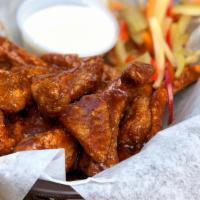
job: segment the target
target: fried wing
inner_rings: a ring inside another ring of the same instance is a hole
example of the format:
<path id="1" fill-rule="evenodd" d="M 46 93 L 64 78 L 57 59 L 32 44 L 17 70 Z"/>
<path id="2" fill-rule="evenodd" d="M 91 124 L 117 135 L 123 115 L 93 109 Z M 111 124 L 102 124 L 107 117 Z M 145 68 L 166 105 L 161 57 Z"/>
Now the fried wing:
<path id="1" fill-rule="evenodd" d="M 11 42 L 7 39 L 3 37 L 0 37 L 0 60 L 7 61 L 7 62 L 12 64 L 13 65 L 25 65 L 42 66 L 47 66 L 47 64 L 41 59 L 36 56 L 33 55 L 28 53 L 23 49 L 19 47 L 13 43 Z"/>
<path id="2" fill-rule="evenodd" d="M 104 64 L 103 69 L 102 81 L 100 89 L 106 89 L 104 88 L 108 86 L 107 85 L 116 79 L 120 77 L 120 75 L 119 70 L 118 72 L 115 68 Z"/>
<path id="3" fill-rule="evenodd" d="M 16 73 L 18 73 L 25 78 L 27 78 L 29 80 L 30 84 L 31 84 L 34 78 L 41 75 L 49 74 L 53 74 L 61 71 L 60 69 L 51 67 L 36 66 L 28 65 L 25 66 L 23 65 L 19 66 L 13 66 L 10 71 Z"/>
<path id="4" fill-rule="evenodd" d="M 173 85 L 174 94 L 176 94 L 184 89 L 190 85 L 198 80 L 200 76 L 200 73 L 194 70 L 196 69 L 192 67 L 185 67 L 184 71 L 180 78 L 174 80 Z"/>
<path id="5" fill-rule="evenodd" d="M 71 170 L 76 160 L 77 154 L 77 144 L 74 138 L 63 130 L 61 129 L 54 129 L 56 130 L 51 130 L 47 132 L 41 133 L 34 136 L 30 136 L 22 140 L 15 148 L 15 152 L 19 151 L 34 150 L 53 149 L 64 148 L 65 150 L 65 155 L 67 171 Z"/>
<path id="6" fill-rule="evenodd" d="M 38 107 L 32 106 L 34 107 L 29 108 L 27 112 L 27 116 L 25 117 L 23 121 L 24 123 L 24 134 L 28 136 L 31 135 L 31 136 L 40 133 L 45 132 L 51 129 L 52 129 L 55 124 L 56 123 L 54 123 L 48 119 L 45 119 L 39 112 L 37 108 Z"/>
<path id="7" fill-rule="evenodd" d="M 81 60 L 77 55 L 72 55 L 74 54 L 68 55 L 59 54 L 53 53 L 48 53 L 50 54 L 46 54 L 41 57 L 42 61 L 43 60 L 50 65 L 53 66 L 59 67 L 63 69 L 64 70 L 70 69 L 70 68 L 74 67 L 78 67 L 80 66 L 82 61 Z"/>
<path id="8" fill-rule="evenodd" d="M 131 63 L 127 70 L 126 69 L 123 75 L 123 78 L 128 81 L 130 81 L 137 85 L 142 85 L 147 84 L 152 82 L 151 76 L 152 77 L 154 73 L 154 69 L 151 65 L 138 62 L 133 62 L 135 63 Z"/>
<path id="9" fill-rule="evenodd" d="M 119 152 L 120 160 L 122 160 L 126 158 L 124 155 L 124 151 L 132 152 L 132 155 L 140 149 L 141 149 L 146 141 L 146 139 L 151 127 L 151 117 L 150 102 L 150 98 L 146 96 L 139 96 L 135 98 L 130 107 L 129 112 L 126 116 L 120 131 L 119 142 Z"/>
<path id="10" fill-rule="evenodd" d="M 25 128 L 24 123 L 25 125 L 23 118 L 17 114 L 15 116 L 9 117 L 9 119 L 7 121 L 6 126 L 10 134 L 10 136 L 11 134 L 13 139 L 14 137 L 15 143 L 16 144 L 18 144 L 24 137 L 25 136 L 24 131 Z"/>
<path id="11" fill-rule="evenodd" d="M 119 124 L 122 117 L 123 117 L 124 111 L 126 107 L 128 98 L 127 94 L 123 91 L 114 89 L 109 89 L 105 91 L 105 92 L 101 94 L 103 99 L 106 101 L 108 108 L 109 109 L 105 112 L 108 112 L 109 116 L 109 121 L 110 133 L 111 135 L 106 154 L 104 161 L 97 161 L 92 155 L 87 152 L 91 157 L 91 158 L 85 154 L 84 153 L 83 157 L 79 163 L 81 168 L 88 176 L 92 176 L 99 172 L 116 164 L 119 162 L 117 151 L 117 140 L 119 129 Z M 85 160 L 85 158 L 89 158 L 88 157 L 90 158 L 88 162 L 87 167 L 85 166 L 84 168 L 83 164 Z M 102 123 L 104 127 L 105 124 Z M 93 133 L 91 132 L 91 134 L 95 134 Z"/>
<path id="12" fill-rule="evenodd" d="M 73 134 L 75 138 L 77 138 L 83 147 L 92 158 L 97 161 L 101 162 L 105 161 L 109 148 L 111 141 L 112 132 L 110 127 L 109 116 L 108 106 L 105 100 L 98 95 L 93 95 L 85 96 L 78 102 L 74 104 L 68 106 L 64 114 L 60 117 L 61 121 L 68 130 Z"/>
<path id="13" fill-rule="evenodd" d="M 100 83 L 102 74 L 102 63 L 97 62 L 92 60 L 87 60 L 89 61 L 82 63 L 81 67 L 73 68 L 67 71 L 65 71 L 55 74 L 38 77 L 33 83 L 31 89 L 32 87 L 32 92 L 33 96 L 39 107 L 42 112 L 46 114 L 55 115 L 60 113 L 64 111 L 69 103 L 74 100 L 78 99 L 85 94 L 92 92 L 97 88 Z"/>
<path id="14" fill-rule="evenodd" d="M 125 91 L 113 89 L 109 89 L 104 92 L 104 97 L 107 103 L 108 103 L 110 118 L 110 125 L 112 132 L 111 142 L 109 150 L 106 161 L 100 166 L 103 166 L 103 164 L 105 168 L 110 167 L 119 162 L 117 151 L 117 141 L 119 130 L 119 124 L 124 114 L 128 101 L 128 93 Z"/>
<path id="15" fill-rule="evenodd" d="M 36 107 L 35 107 L 28 108 L 28 109 L 23 116 L 18 115 L 12 116 L 9 119 L 8 127 L 10 132 L 13 136 L 15 139 L 16 143 L 20 142 L 23 138 L 31 136 L 33 136 L 40 133 L 45 132 L 52 129 L 55 124 L 52 123 L 52 121 L 43 118 L 38 111 Z"/>
<path id="16" fill-rule="evenodd" d="M 145 85 L 138 86 L 135 88 L 135 92 L 134 97 L 142 96 L 151 97 L 153 92 L 153 89 L 152 84 L 143 84 Z"/>
<path id="17" fill-rule="evenodd" d="M 106 160 L 108 152 L 110 148 L 110 144 L 113 143 L 115 147 L 117 141 L 113 142 L 112 143 L 112 139 L 116 140 L 116 135 L 118 128 L 118 124 L 120 119 L 127 100 L 127 94 L 122 91 L 113 89 L 115 90 L 105 92 L 100 94 L 95 94 L 82 97 L 80 101 L 76 103 L 69 105 L 64 114 L 60 118 L 61 121 L 68 130 L 77 138 L 84 148 L 87 153 L 97 162 L 103 162 Z"/>
<path id="18" fill-rule="evenodd" d="M 151 78 L 154 72 L 154 71 L 151 65 L 149 65 L 138 63 L 131 63 L 129 69 L 125 71 L 124 75 L 122 76 L 125 81 L 134 85 L 134 90 L 132 89 L 129 96 L 131 97 L 130 100 L 132 102 L 129 107 L 126 114 L 125 113 L 125 118 L 121 124 L 120 133 L 118 140 L 118 150 L 119 160 L 123 160 L 131 156 L 140 150 L 143 145 L 150 130 L 151 124 L 150 100 L 153 90 L 151 82 L 152 82 Z"/>
<path id="19" fill-rule="evenodd" d="M 154 136 L 162 129 L 163 125 L 163 121 L 164 113 L 167 101 L 167 90 L 164 88 L 159 88 L 159 89 L 155 91 L 151 99 L 150 107 L 151 109 L 152 122 L 152 126 L 150 132 L 150 134 L 148 136 L 148 140 L 152 138 Z"/>
<path id="20" fill-rule="evenodd" d="M 15 144 L 15 140 L 14 139 L 10 137 L 8 129 L 6 127 L 5 123 L 5 119 L 2 111 L 0 111 L 0 156 L 5 155 L 12 152 Z"/>
<path id="21" fill-rule="evenodd" d="M 30 86 L 28 80 L 22 76 L 18 73 L 12 73 L 7 71 L 1 70 L 0 71 L 0 109 L 6 112 L 7 113 L 15 113 L 20 111 L 25 108 L 26 105 L 30 102 L 31 96 Z"/>

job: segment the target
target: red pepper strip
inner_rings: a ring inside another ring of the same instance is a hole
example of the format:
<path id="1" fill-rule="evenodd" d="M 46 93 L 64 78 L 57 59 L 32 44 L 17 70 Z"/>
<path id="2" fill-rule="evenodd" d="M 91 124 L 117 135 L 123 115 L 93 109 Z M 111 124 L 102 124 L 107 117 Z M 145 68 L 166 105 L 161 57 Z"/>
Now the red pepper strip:
<path id="1" fill-rule="evenodd" d="M 121 20 L 120 23 L 120 38 L 123 42 L 127 42 L 129 39 L 128 25 L 127 24 L 124 20 Z"/>
<path id="2" fill-rule="evenodd" d="M 173 86 L 173 78 L 174 80 L 173 70 L 171 65 L 168 60 L 166 64 L 165 79 L 165 84 L 167 89 L 168 95 L 168 109 L 169 113 L 168 124 L 171 124 L 173 122 L 174 116 L 174 103 Z M 170 0 L 170 3 L 167 12 L 167 16 L 172 18 L 173 15 L 172 11 L 174 3 L 174 1 L 172 0 Z M 169 29 L 167 33 L 166 38 L 167 44 L 168 44 L 171 49 L 172 47 L 172 41 L 171 34 L 171 30 Z"/>
<path id="3" fill-rule="evenodd" d="M 152 76 L 152 80 L 155 81 L 157 80 L 159 72 L 159 68 L 158 68 L 156 63 L 154 59 L 152 59 L 151 62 L 152 66 L 154 67 L 155 71 L 154 75 Z"/>
<path id="4" fill-rule="evenodd" d="M 167 11 L 167 15 L 168 17 L 172 17 L 173 13 L 172 13 L 174 2 L 173 0 L 170 0 L 170 3 Z"/>
<path id="5" fill-rule="evenodd" d="M 170 49 L 172 49 L 172 40 L 171 33 L 171 29 L 169 28 L 168 32 L 167 30 L 166 40 L 168 45 L 169 45 Z"/>
<path id="6" fill-rule="evenodd" d="M 165 79 L 165 83 L 168 93 L 168 109 L 169 113 L 168 124 L 171 124 L 173 122 L 174 116 L 174 99 L 173 90 L 173 86 L 170 70 L 170 63 L 168 62 L 167 61 L 166 66 Z"/>

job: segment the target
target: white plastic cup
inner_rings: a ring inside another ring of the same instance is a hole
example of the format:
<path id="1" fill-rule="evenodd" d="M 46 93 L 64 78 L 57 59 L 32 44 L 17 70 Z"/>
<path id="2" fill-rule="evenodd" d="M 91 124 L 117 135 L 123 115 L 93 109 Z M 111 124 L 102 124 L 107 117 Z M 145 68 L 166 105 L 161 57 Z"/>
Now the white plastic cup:
<path id="1" fill-rule="evenodd" d="M 97 52 L 94 48 L 94 52 L 91 52 L 91 55 L 86 55 L 89 56 L 93 56 L 103 54 L 110 50 L 116 43 L 118 38 L 118 31 L 119 33 L 117 21 L 103 4 L 100 0 L 24 0 L 17 10 L 17 15 L 16 17 L 18 26 L 21 33 L 22 37 L 23 46 L 30 51 L 36 54 L 40 55 L 48 52 L 54 52 L 54 50 L 53 49 L 49 51 L 49 48 L 48 50 L 40 47 L 40 45 L 34 43 L 27 33 L 26 32 L 23 25 L 26 19 L 35 13 L 46 8 L 58 5 L 72 5 L 83 6 L 94 7 L 103 11 L 104 15 L 110 19 L 115 27 L 115 31 L 114 36 L 111 41 L 108 41 L 108 43 L 107 48 L 102 50 L 102 51 Z M 75 53 L 79 54 L 79 51 Z"/>

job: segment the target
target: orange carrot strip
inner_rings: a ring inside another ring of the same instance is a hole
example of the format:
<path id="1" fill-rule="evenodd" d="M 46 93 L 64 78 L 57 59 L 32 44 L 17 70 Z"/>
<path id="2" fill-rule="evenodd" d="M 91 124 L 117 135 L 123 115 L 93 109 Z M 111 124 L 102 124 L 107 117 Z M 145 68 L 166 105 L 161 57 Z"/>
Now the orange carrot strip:
<path id="1" fill-rule="evenodd" d="M 135 60 L 137 58 L 132 54 L 128 56 L 127 57 L 125 63 L 127 64 Z"/>
<path id="2" fill-rule="evenodd" d="M 148 0 L 147 6 L 146 9 L 146 14 L 148 18 L 149 18 L 153 16 L 154 16 L 155 7 L 156 3 L 157 0 Z"/>
<path id="3" fill-rule="evenodd" d="M 144 42 L 146 46 L 148 51 L 151 53 L 153 52 L 154 47 L 153 46 L 153 42 L 152 37 L 149 31 L 147 31 L 143 33 Z"/>
<path id="4" fill-rule="evenodd" d="M 155 70 L 155 72 L 153 76 L 152 75 L 152 80 L 155 81 L 157 80 L 158 76 L 158 75 L 160 72 L 158 67 L 157 64 L 153 58 L 151 62 L 151 63 L 153 66 Z"/>
<path id="5" fill-rule="evenodd" d="M 122 3 L 118 2 L 111 1 L 109 5 L 109 8 L 113 11 L 122 11 L 124 9 L 124 5 Z"/>

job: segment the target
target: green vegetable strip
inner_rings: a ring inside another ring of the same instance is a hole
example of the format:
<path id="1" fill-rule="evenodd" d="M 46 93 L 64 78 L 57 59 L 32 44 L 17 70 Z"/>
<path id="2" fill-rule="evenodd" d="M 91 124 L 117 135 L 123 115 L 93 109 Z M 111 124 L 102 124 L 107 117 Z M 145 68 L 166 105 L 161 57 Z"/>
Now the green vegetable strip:
<path id="1" fill-rule="evenodd" d="M 128 25 L 129 29 L 130 35 L 133 41 L 139 45 L 141 45 L 143 42 L 143 38 L 141 32 L 143 32 L 146 28 L 147 30 L 148 25 L 147 21 L 141 10 L 136 6 L 128 5 L 124 10 L 122 14 L 126 21 Z"/>

